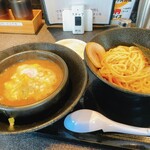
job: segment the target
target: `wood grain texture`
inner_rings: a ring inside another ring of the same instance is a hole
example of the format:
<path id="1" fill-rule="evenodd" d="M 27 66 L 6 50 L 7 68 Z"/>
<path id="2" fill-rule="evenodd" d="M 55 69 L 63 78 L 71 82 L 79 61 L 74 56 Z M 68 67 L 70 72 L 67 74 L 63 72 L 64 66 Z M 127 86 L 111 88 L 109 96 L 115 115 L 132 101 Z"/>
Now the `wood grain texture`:
<path id="1" fill-rule="evenodd" d="M 0 20 L 0 32 L 3 33 L 18 33 L 31 34 L 35 34 L 41 26 L 42 24 L 42 11 L 39 9 L 33 9 L 33 13 L 34 17 L 32 20 L 15 20 L 11 10 L 9 10 L 10 18 L 10 20 Z"/>

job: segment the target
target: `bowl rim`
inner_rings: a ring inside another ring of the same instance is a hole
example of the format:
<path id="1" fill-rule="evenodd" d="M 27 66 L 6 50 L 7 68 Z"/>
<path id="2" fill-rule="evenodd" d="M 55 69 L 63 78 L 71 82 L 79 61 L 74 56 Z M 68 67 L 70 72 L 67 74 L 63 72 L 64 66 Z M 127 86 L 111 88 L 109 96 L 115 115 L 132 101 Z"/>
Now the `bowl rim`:
<path id="1" fill-rule="evenodd" d="M 19 106 L 8 106 L 0 104 L 1 110 L 8 111 L 22 111 L 27 110 L 32 108 L 37 107 L 44 104 L 45 103 L 46 103 L 52 99 L 59 93 L 60 93 L 63 88 L 64 88 L 67 83 L 69 76 L 68 66 L 67 65 L 65 61 L 58 55 L 50 51 L 42 50 L 27 50 L 29 51 L 25 51 L 19 52 L 15 54 L 9 56 L 0 61 L 0 65 L 9 59 L 19 55 L 21 54 L 32 53 L 46 54 L 55 59 L 56 60 L 57 60 L 63 65 L 64 71 L 63 79 L 62 81 L 55 91 L 48 96 L 43 99 L 31 104 Z M 53 59 L 52 61 L 54 61 Z M 15 63 L 17 63 L 16 61 Z"/>
<path id="2" fill-rule="evenodd" d="M 101 81 L 111 87 L 122 92 L 130 94 L 135 95 L 146 97 L 150 97 L 150 93 L 146 93 L 138 92 L 138 93 L 134 91 L 131 91 L 127 89 L 123 88 L 111 83 L 100 76 L 98 76 L 96 72 L 91 68 L 88 62 L 89 61 L 90 61 L 86 53 L 86 50 L 84 50 L 84 57 L 86 64 L 92 73 Z M 134 27 L 130 28 L 131 27 L 127 27 L 125 28 L 115 28 L 106 30 L 99 33 L 90 40 L 89 42 L 94 42 L 94 39 L 98 37 L 99 36 L 104 35 L 106 33 L 110 33 L 114 31 L 125 30 L 137 30 L 144 31 L 148 31 L 150 32 L 150 30 L 149 29 L 141 28 Z M 148 34 L 150 35 L 150 33 Z"/>

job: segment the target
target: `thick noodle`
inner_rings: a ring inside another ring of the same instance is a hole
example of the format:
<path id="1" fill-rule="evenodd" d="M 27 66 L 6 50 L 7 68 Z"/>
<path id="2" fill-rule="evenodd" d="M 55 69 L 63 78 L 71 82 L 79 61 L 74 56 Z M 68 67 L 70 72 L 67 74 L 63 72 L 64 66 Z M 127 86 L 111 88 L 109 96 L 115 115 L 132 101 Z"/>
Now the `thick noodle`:
<path id="1" fill-rule="evenodd" d="M 129 47 L 125 46 L 118 46 L 118 47 L 111 49 L 105 53 L 105 54 L 101 62 L 102 67 L 99 69 L 98 73 L 104 78 L 110 82 L 121 87 L 135 92 L 146 93 L 150 94 L 150 65 L 149 65 L 147 60 L 140 49 L 137 47 L 133 46 Z"/>

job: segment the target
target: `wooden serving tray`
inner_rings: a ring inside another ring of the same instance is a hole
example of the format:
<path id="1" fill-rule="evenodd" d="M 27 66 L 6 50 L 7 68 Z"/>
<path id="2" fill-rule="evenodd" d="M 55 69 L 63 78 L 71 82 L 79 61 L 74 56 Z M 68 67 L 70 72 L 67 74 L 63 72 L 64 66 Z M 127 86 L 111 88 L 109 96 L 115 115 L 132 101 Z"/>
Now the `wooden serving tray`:
<path id="1" fill-rule="evenodd" d="M 15 19 L 12 13 L 11 8 L 9 11 L 9 18 L 11 19 L 1 20 L 0 21 L 0 32 L 3 33 L 13 33 L 30 34 L 34 34 L 38 31 L 42 24 L 42 10 L 38 9 L 34 9 L 33 12 L 33 16 L 35 17 L 31 20 L 15 20 Z"/>

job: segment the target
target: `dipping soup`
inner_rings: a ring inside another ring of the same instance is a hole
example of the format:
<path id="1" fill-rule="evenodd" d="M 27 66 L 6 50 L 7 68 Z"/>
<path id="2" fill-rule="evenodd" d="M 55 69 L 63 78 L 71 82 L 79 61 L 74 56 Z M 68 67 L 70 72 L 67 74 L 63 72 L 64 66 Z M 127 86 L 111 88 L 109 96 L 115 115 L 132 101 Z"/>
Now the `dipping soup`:
<path id="1" fill-rule="evenodd" d="M 0 104 L 8 106 L 23 106 L 35 103 L 47 97 L 51 94 L 58 88 L 61 83 L 63 79 L 63 72 L 59 65 L 56 63 L 52 61 L 36 59 L 31 59 L 33 60 L 27 60 L 20 62 L 14 64 L 3 71 L 0 75 Z"/>

